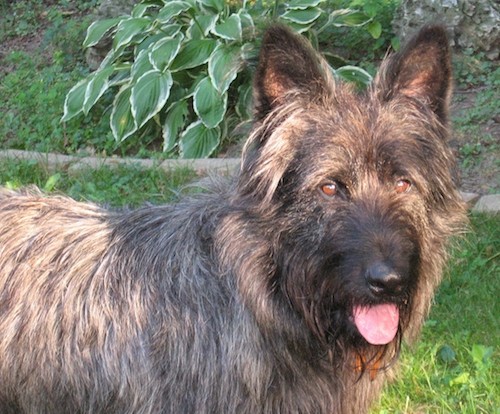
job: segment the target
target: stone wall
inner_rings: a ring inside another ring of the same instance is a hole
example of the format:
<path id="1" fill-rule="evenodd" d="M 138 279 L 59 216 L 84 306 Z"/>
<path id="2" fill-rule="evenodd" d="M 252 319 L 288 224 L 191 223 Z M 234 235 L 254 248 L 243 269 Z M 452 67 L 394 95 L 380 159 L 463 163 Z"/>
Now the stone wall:
<path id="1" fill-rule="evenodd" d="M 498 59 L 500 54 L 500 2 L 496 0 L 403 0 L 395 16 L 393 23 L 394 30 L 401 39 L 406 38 L 422 25 L 430 23 L 442 23 L 447 27 L 452 45 L 459 49 L 471 49 L 477 52 L 483 52 L 489 59 L 494 60 Z"/>

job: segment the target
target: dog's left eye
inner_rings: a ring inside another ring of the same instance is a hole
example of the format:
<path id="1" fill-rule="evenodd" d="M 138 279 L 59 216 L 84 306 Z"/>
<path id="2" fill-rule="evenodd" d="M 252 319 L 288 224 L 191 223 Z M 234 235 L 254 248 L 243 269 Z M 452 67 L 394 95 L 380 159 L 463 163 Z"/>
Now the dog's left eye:
<path id="1" fill-rule="evenodd" d="M 333 182 L 329 182 L 321 184 L 319 188 L 323 196 L 327 197 L 328 198 L 332 198 L 338 195 L 340 190 L 340 187 L 338 183 L 331 181 Z"/>
<path id="2" fill-rule="evenodd" d="M 411 189 L 412 185 L 410 181 L 406 179 L 400 179 L 396 181 L 395 185 L 395 189 L 396 193 L 400 194 L 408 192 Z"/>

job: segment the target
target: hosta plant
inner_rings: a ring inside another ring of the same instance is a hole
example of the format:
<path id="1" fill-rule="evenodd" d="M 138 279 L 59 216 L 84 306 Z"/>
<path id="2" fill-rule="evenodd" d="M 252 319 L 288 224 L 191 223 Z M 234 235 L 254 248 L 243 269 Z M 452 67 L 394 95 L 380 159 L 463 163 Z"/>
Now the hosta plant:
<path id="1" fill-rule="evenodd" d="M 156 122 L 162 129 L 164 151 L 171 152 L 178 151 L 183 158 L 207 157 L 215 151 L 228 130 L 228 119 L 243 121 L 249 117 L 248 111 L 251 94 L 251 83 L 248 64 L 256 55 L 262 20 L 273 19 L 292 26 L 298 31 L 314 38 L 328 25 L 347 26 L 360 26 L 372 21 L 366 15 L 349 9 L 329 10 L 326 0 L 293 0 L 286 2 L 203 0 L 144 0 L 135 6 L 130 15 L 97 21 L 90 25 L 83 46 L 87 48 L 97 45 L 105 36 L 111 36 L 112 42 L 109 52 L 98 69 L 76 84 L 67 94 L 62 121 L 66 121 L 81 113 L 86 115 L 104 94 L 113 94 L 110 124 L 114 137 L 121 142 L 136 133 L 147 123 Z M 333 69 L 337 75 L 362 83 L 370 83 L 371 77 L 364 71 L 352 65 Z"/>

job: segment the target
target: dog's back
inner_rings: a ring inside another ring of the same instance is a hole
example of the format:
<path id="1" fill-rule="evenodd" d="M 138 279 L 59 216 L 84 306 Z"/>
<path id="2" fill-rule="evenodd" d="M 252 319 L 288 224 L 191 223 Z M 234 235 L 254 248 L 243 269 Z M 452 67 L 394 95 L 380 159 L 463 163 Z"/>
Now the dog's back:
<path id="1" fill-rule="evenodd" d="M 110 212 L 89 203 L 79 203 L 64 197 L 45 198 L 37 191 L 18 193 L 2 190 L 0 197 L 0 376 L 0 412 L 66 413 L 75 412 L 153 413 L 158 412 L 201 412 L 209 392 L 192 393 L 188 389 L 194 384 L 210 383 L 211 393 L 223 386 L 220 368 L 215 363 L 224 351 L 216 348 L 217 343 L 228 339 L 223 330 L 231 326 L 234 312 L 220 313 L 214 307 L 229 308 L 231 301 L 226 283 L 216 276 L 214 266 L 211 220 L 203 216 L 209 206 L 205 197 L 203 203 L 188 203 L 192 208 L 146 207 L 134 211 Z"/>

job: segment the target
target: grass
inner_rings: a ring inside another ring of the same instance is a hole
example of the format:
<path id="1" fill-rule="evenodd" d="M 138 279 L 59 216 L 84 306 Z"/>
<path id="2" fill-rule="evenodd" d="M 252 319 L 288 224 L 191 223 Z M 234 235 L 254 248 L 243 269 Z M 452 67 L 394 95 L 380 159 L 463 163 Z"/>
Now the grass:
<path id="1" fill-rule="evenodd" d="M 57 20 L 64 15 L 75 15 L 90 10 L 98 4 L 97 0 L 85 0 L 76 2 L 72 2 L 67 0 L 26 0 L 12 1 L 0 0 L 0 42 L 14 37 L 31 35 L 36 31 L 44 27 L 48 21 L 53 21 Z"/>
<path id="2" fill-rule="evenodd" d="M 0 93 L 2 97 L 0 104 L 0 111 L 3 115 L 0 119 L 0 144 L 4 147 L 41 151 L 68 152 L 73 152 L 85 145 L 91 146 L 97 136 L 101 142 L 107 131 L 97 120 L 93 125 L 91 118 L 84 119 L 79 125 L 69 123 L 65 124 L 60 123 L 65 94 L 78 79 L 83 76 L 84 70 L 65 71 L 60 65 L 38 59 L 33 59 L 27 52 L 12 52 L 6 56 L 4 63 L 10 67 L 10 71 L 4 75 L 0 81 Z"/>
<path id="3" fill-rule="evenodd" d="M 465 413 L 469 414 L 484 413 L 492 414 L 500 412 L 500 379 L 499 358 L 500 333 L 498 324 L 500 288 L 498 277 L 500 273 L 500 215 L 471 215 L 471 231 L 454 251 L 446 277 L 438 292 L 429 318 L 423 329 L 421 340 L 414 349 L 404 349 L 400 365 L 400 371 L 395 382 L 388 387 L 379 406 L 372 412 L 377 414 L 400 413 Z"/>
<path id="4" fill-rule="evenodd" d="M 137 166 L 119 166 L 113 167 L 103 166 L 97 169 L 84 169 L 68 173 L 68 171 L 50 172 L 36 162 L 8 160 L 0 162 L 0 185 L 16 188 L 34 185 L 48 192 L 63 193 L 78 200 L 91 201 L 108 205 L 114 207 L 128 206 L 133 207 L 148 202 L 156 204 L 174 201 L 183 190 L 179 190 L 196 176 L 193 170 L 186 169 L 177 169 L 170 172 L 166 172 L 160 168 L 148 169 L 143 169 Z"/>
<path id="5" fill-rule="evenodd" d="M 117 145 L 109 130 L 109 113 L 106 109 L 107 101 L 80 120 L 60 123 L 66 92 L 89 72 L 81 45 L 87 28 L 93 18 L 88 14 L 96 1 L 73 2 L 55 1 L 48 5 L 41 0 L 32 1 L 0 2 L 0 40 L 6 48 L 0 64 L 0 147 L 5 148 L 14 148 L 49 152 L 72 153 L 84 150 L 112 153 L 117 150 Z"/>
<path id="6" fill-rule="evenodd" d="M 500 215 L 472 215 L 470 231 L 454 250 L 447 274 L 437 294 L 431 314 L 423 329 L 421 339 L 414 349 L 404 348 L 397 380 L 387 388 L 379 405 L 373 410 L 372 414 L 404 414 L 499 413 L 500 401 L 500 373 L 498 355 L 500 336 L 498 324 L 500 288 L 498 281 L 500 270 Z M 97 170 L 85 170 L 70 174 L 66 172 L 50 173 L 34 162 L 7 161 L 0 164 L 0 185 L 17 187 L 35 184 L 49 192 L 65 193 L 79 200 L 90 200 L 115 206 L 135 206 L 145 202 L 162 203 L 177 199 L 181 187 L 194 177 L 194 172 L 187 170 L 177 170 L 167 173 L 160 169 L 143 170 L 138 167 L 104 167 Z"/>

